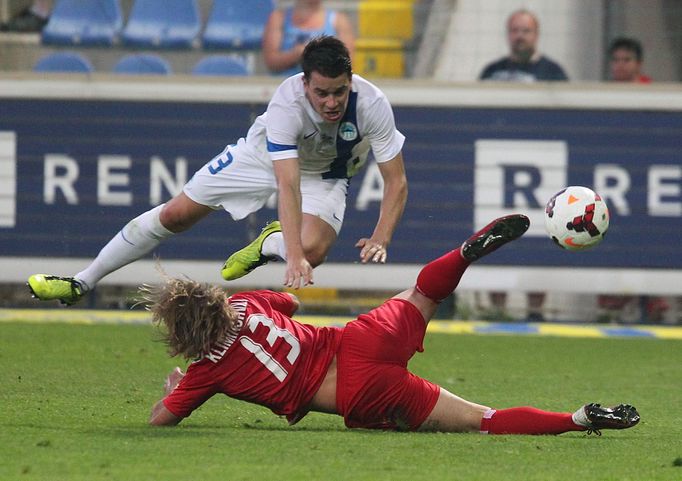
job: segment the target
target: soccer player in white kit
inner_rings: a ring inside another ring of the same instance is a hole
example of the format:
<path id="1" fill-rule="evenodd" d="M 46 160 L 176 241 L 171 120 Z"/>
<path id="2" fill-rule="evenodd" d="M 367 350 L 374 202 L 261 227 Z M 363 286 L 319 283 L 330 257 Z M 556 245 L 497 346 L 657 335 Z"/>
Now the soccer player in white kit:
<path id="1" fill-rule="evenodd" d="M 384 181 L 384 187 L 378 222 L 370 236 L 357 240 L 361 262 L 386 262 L 387 248 L 403 212 L 407 196 L 407 183 L 402 155 L 404 137 L 396 128 L 391 107 L 384 94 L 370 82 L 352 73 L 350 57 L 344 44 L 334 37 L 322 36 L 310 41 L 303 54 L 303 72 L 286 79 L 275 92 L 265 113 L 258 117 L 244 138 L 226 148 L 197 172 L 177 196 L 131 220 L 100 252 L 90 265 L 71 278 L 36 273 L 27 281 L 34 296 L 42 300 L 56 299 L 65 304 L 74 304 L 103 277 L 151 252 L 164 239 L 188 229 L 214 210 L 225 209 L 237 221 L 260 209 L 274 192 L 278 192 L 278 221 L 269 224 L 251 244 L 231 256 L 223 266 L 222 275 L 227 280 L 237 279 L 271 259 L 284 259 L 287 263 L 283 285 L 298 288 L 313 283 L 313 268 L 322 263 L 338 235 L 344 218 L 348 180 L 364 165 L 371 151 Z"/>

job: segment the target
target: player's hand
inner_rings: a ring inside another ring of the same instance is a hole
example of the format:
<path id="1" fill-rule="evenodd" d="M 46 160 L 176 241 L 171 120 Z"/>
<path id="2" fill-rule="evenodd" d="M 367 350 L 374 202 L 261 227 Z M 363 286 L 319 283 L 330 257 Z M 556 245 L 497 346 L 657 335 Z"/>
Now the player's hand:
<path id="1" fill-rule="evenodd" d="M 360 249 L 360 258 L 362 263 L 372 262 L 375 263 L 385 263 L 387 258 L 387 248 L 381 243 L 372 239 L 362 238 L 354 246 Z"/>
<path id="2" fill-rule="evenodd" d="M 313 269 L 309 262 L 304 257 L 297 259 L 288 259 L 287 264 L 284 281 L 284 286 L 296 289 L 313 284 Z"/>
<path id="3" fill-rule="evenodd" d="M 179 367 L 175 367 L 167 377 L 164 384 L 164 390 L 167 395 L 171 393 L 182 379 L 185 375 Z"/>

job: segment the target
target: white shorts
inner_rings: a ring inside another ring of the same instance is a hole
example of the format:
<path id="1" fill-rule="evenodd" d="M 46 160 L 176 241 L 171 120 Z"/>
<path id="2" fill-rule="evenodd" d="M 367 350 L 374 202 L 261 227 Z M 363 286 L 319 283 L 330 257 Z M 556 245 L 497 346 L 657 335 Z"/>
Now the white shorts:
<path id="1" fill-rule="evenodd" d="M 238 146 L 230 145 L 222 153 L 215 157 L 196 172 L 183 188 L 183 192 L 193 201 L 217 210 L 222 208 L 228 212 L 234 220 L 240 220 L 262 208 L 267 201 L 277 190 L 276 180 L 270 160 L 256 159 L 249 155 L 242 154 Z M 305 174 L 301 173 L 302 212 L 319 217 L 330 225 L 338 235 L 342 225 L 345 213 L 348 179 L 322 179 L 320 175 Z"/>

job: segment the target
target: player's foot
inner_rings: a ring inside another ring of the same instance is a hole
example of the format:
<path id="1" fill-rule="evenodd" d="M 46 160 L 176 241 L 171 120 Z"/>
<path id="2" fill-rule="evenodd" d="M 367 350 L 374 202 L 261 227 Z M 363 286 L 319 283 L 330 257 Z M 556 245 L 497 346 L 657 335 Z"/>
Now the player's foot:
<path id="1" fill-rule="evenodd" d="M 463 258 L 469 261 L 475 261 L 499 248 L 503 245 L 519 237 L 525 233 L 530 224 L 528 217 L 520 214 L 513 214 L 496 219 L 486 226 L 474 234 L 462 244 L 460 251 Z"/>
<path id="2" fill-rule="evenodd" d="M 27 284 L 33 296 L 43 301 L 52 300 L 59 300 L 62 304 L 71 305 L 79 301 L 85 293 L 81 283 L 76 280 L 72 277 L 63 277 L 41 274 L 36 274 L 29 277 Z"/>
<path id="3" fill-rule="evenodd" d="M 598 435 L 601 435 L 600 429 L 625 429 L 635 426 L 640 420 L 640 416 L 635 407 L 627 404 L 622 404 L 612 407 L 604 407 L 599 404 L 591 403 L 582 407 L 572 416 L 575 423 L 588 428 L 588 434 L 593 432 Z"/>
<path id="4" fill-rule="evenodd" d="M 271 234 L 277 232 L 281 232 L 281 226 L 279 221 L 273 221 L 264 228 L 258 237 L 247 246 L 231 255 L 224 264 L 221 271 L 222 277 L 226 280 L 234 280 L 244 276 L 256 268 L 267 263 L 272 258 L 262 255 L 262 248 L 264 240 Z"/>

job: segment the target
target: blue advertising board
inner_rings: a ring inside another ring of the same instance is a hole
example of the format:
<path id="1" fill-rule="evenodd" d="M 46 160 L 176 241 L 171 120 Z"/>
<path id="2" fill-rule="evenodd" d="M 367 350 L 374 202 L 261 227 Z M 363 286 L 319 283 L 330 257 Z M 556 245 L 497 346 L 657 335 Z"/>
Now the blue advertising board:
<path id="1" fill-rule="evenodd" d="M 389 250 L 391 263 L 421 263 L 455 247 L 486 219 L 509 212 L 527 212 L 534 226 L 513 250 L 503 250 L 484 262 L 501 265 L 657 268 L 682 268 L 679 246 L 682 219 L 682 113 L 655 111 L 434 107 L 400 106 L 394 108 L 397 125 L 407 138 L 403 151 L 410 188 L 407 207 Z M 0 142 L 6 182 L 13 174 L 16 188 L 13 197 L 5 191 L 0 227 L 1 256 L 36 257 L 92 257 L 129 219 L 170 198 L 197 169 L 246 132 L 252 121 L 266 107 L 259 103 L 230 103 L 88 100 L 4 99 L 0 99 L 0 133 L 10 133 L 14 142 Z M 605 199 L 611 211 L 611 228 L 600 248 L 575 255 L 562 251 L 547 238 L 542 227 L 542 211 L 549 196 L 567 184 L 594 187 Z M 216 212 L 190 230 L 161 244 L 158 254 L 164 259 L 203 259 L 220 261 L 249 241 L 277 212 L 272 204 L 243 221 L 235 222 L 224 212 Z M 356 262 L 355 241 L 372 233 L 378 214 L 381 185 L 376 167 L 371 164 L 352 179 L 344 227 L 328 261 Z"/>

